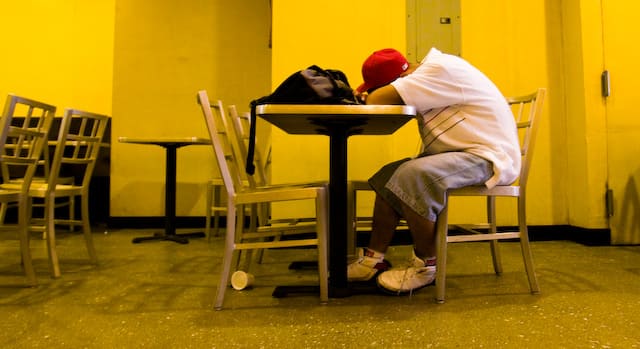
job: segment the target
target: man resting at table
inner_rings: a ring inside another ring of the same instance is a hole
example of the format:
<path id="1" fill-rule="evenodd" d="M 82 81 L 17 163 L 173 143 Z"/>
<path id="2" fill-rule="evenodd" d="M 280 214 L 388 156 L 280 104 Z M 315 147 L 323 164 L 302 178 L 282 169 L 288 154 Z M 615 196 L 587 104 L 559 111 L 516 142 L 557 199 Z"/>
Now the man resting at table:
<path id="1" fill-rule="evenodd" d="M 385 49 L 375 52 L 367 58 L 362 67 L 364 82 L 355 92 L 365 104 L 410 105 L 416 107 L 419 130 L 422 141 L 422 152 L 418 156 L 397 161 L 384 166 L 368 180 L 376 195 L 373 214 L 373 228 L 368 247 L 359 251 L 359 259 L 348 266 L 348 281 L 369 281 L 375 277 L 379 288 L 394 294 L 405 294 L 433 283 L 436 273 L 436 253 L 435 222 L 445 203 L 446 189 L 483 184 L 491 188 L 498 184 L 509 184 L 516 180 L 521 166 L 520 150 L 515 120 L 505 98 L 488 77 L 460 57 L 445 54 L 433 47 L 420 64 L 409 64 L 401 53 L 393 49 Z M 408 222 L 414 245 L 412 258 L 407 267 L 390 270 L 383 258 L 401 217 Z"/>

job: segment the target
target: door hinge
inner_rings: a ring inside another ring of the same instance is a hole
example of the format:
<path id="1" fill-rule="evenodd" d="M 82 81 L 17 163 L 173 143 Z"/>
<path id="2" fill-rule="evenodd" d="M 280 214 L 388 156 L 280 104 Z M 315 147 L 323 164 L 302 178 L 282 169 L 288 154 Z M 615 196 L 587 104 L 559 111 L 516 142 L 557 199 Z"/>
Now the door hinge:
<path id="1" fill-rule="evenodd" d="M 608 217 L 612 217 L 614 214 L 613 190 L 611 189 L 607 189 L 605 197 L 606 207 L 606 213 Z"/>
<path id="2" fill-rule="evenodd" d="M 604 70 L 601 75 L 601 93 L 603 97 L 607 97 L 610 96 L 610 91 L 611 93 L 610 86 L 610 75 L 608 70 Z"/>

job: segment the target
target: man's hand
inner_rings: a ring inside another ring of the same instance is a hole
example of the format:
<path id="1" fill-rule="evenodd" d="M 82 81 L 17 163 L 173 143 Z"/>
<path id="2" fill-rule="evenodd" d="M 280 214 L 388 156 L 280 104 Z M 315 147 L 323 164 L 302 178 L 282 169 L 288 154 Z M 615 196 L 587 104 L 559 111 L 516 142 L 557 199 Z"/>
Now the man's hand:
<path id="1" fill-rule="evenodd" d="M 405 104 L 400 96 L 392 85 L 386 85 L 375 90 L 369 95 L 365 98 L 365 104 L 390 105 L 401 105 Z"/>
<path id="2" fill-rule="evenodd" d="M 360 103 L 362 104 L 366 104 L 366 99 L 367 101 L 368 94 L 365 90 L 365 92 L 358 92 L 357 90 L 353 90 L 355 99 Z"/>

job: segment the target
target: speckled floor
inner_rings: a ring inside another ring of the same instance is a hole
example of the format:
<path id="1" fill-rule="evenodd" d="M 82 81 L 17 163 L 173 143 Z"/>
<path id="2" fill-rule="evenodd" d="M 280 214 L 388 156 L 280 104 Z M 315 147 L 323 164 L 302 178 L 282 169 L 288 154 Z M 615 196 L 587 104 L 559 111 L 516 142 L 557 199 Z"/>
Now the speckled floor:
<path id="1" fill-rule="evenodd" d="M 55 280 L 49 277 L 44 241 L 35 238 L 32 247 L 40 285 L 35 288 L 24 288 L 19 262 L 17 241 L 3 234 L 0 240 L 0 348 L 170 348 L 438 348 L 640 348 L 640 246 L 614 247 L 590 247 L 567 241 L 533 242 L 533 250 L 542 294 L 530 295 L 517 244 L 503 243 L 505 273 L 498 277 L 493 274 L 487 246 L 475 244 L 457 244 L 450 247 L 447 304 L 434 304 L 434 287 L 422 289 L 409 298 L 374 294 L 332 299 L 328 305 L 320 305 L 316 296 L 270 297 L 275 285 L 286 283 L 314 283 L 314 271 L 291 271 L 287 268 L 289 261 L 314 258 L 312 250 L 267 251 L 264 263 L 251 271 L 256 275 L 255 288 L 243 291 L 228 290 L 224 311 L 213 311 L 213 302 L 221 259 L 222 239 L 195 239 L 185 246 L 166 241 L 131 245 L 131 237 L 149 235 L 149 231 L 122 230 L 94 233 L 100 261 L 98 266 L 88 265 L 81 235 L 59 234 L 59 249 L 62 277 Z M 395 246 L 387 257 L 398 266 L 410 252 L 407 246 Z"/>

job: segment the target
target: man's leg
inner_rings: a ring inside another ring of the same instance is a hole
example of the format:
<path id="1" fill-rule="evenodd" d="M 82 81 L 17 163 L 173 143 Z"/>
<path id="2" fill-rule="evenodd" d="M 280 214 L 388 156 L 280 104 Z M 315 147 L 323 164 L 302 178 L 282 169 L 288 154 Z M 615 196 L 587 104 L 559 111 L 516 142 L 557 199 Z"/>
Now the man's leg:
<path id="1" fill-rule="evenodd" d="M 377 278 L 378 285 L 384 289 L 395 294 L 408 293 L 431 284 L 435 281 L 437 251 L 435 222 L 437 213 L 446 205 L 446 189 L 454 188 L 483 183 L 492 176 L 492 164 L 488 161 L 472 154 L 461 152 L 448 152 L 421 157 L 402 163 L 385 183 L 383 187 L 395 194 L 400 201 L 399 208 L 409 225 L 413 240 L 415 254 L 406 268 L 386 271 L 380 274 Z M 404 203 L 410 203 L 410 207 Z M 417 212 L 423 212 L 420 216 Z"/>
<path id="2" fill-rule="evenodd" d="M 432 284 L 435 279 L 436 270 L 435 266 L 436 262 L 436 254 L 435 223 L 419 215 L 406 205 L 402 204 L 403 213 L 411 231 L 414 245 L 414 256 L 408 266 L 403 269 L 391 270 L 384 272 L 377 277 L 377 283 L 384 291 L 395 294 L 405 294 L 426 286 Z"/>
<path id="3" fill-rule="evenodd" d="M 376 196 L 374 204 L 372 230 L 370 240 L 368 247 L 370 249 L 382 253 L 386 253 L 387 249 L 391 242 L 394 233 L 400 219 L 399 215 L 381 196 L 377 195 Z"/>
<path id="4" fill-rule="evenodd" d="M 436 244 L 435 223 L 419 215 L 406 205 L 403 203 L 403 212 L 409 226 L 411 232 L 414 245 L 414 251 L 416 256 L 424 260 L 436 256 Z"/>
<path id="5" fill-rule="evenodd" d="M 373 225 L 368 248 L 360 251 L 359 259 L 348 265 L 347 273 L 349 281 L 367 281 L 371 280 L 381 272 L 389 269 L 389 264 L 384 259 L 384 255 L 393 237 L 395 230 L 400 218 L 399 214 L 380 196 L 376 195 L 374 206 L 373 219 Z"/>

